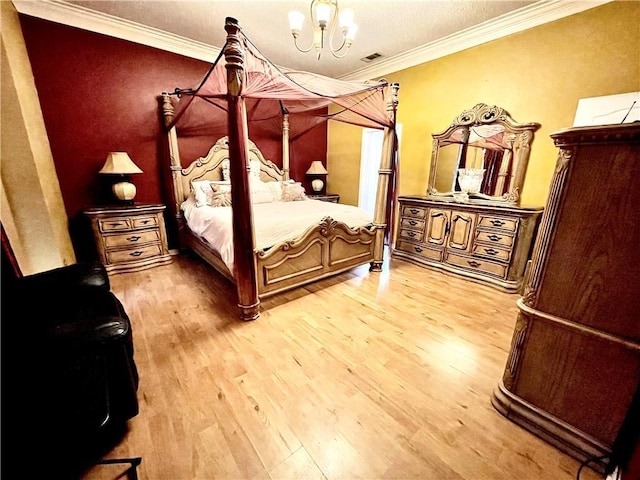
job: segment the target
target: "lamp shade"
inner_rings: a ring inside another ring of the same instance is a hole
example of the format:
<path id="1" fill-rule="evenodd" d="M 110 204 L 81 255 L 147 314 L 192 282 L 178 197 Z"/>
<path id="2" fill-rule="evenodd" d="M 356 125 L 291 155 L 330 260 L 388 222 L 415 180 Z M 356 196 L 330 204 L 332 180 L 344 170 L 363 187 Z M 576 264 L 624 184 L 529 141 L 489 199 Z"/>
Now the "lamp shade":
<path id="1" fill-rule="evenodd" d="M 108 174 L 123 175 L 143 173 L 141 169 L 136 165 L 133 162 L 126 152 L 110 152 L 103 167 L 98 173 L 103 174 Z"/>
<path id="2" fill-rule="evenodd" d="M 328 172 L 321 162 L 322 161 L 313 161 L 310 166 L 306 173 L 308 175 L 326 175 L 329 173 Z"/>

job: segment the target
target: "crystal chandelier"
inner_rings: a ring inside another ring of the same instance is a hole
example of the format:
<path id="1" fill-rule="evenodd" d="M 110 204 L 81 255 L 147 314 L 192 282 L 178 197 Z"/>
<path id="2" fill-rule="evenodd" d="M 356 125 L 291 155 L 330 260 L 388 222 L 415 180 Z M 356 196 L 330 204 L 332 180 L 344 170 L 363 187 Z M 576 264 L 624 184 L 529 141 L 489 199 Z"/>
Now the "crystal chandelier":
<path id="1" fill-rule="evenodd" d="M 304 16 L 301 12 L 295 11 L 289 12 L 289 24 L 296 48 L 304 54 L 314 48 L 317 54 L 317 59 L 320 59 L 321 53 L 326 43 L 334 57 L 341 58 L 345 56 L 354 39 L 358 26 L 353 23 L 354 13 L 352 9 L 339 9 L 338 0 L 312 0 L 310 6 L 310 15 L 313 26 L 313 44 L 308 48 L 304 49 L 299 46 L 297 40 L 302 28 Z M 333 47 L 333 38 L 338 26 L 343 40 L 338 48 Z"/>

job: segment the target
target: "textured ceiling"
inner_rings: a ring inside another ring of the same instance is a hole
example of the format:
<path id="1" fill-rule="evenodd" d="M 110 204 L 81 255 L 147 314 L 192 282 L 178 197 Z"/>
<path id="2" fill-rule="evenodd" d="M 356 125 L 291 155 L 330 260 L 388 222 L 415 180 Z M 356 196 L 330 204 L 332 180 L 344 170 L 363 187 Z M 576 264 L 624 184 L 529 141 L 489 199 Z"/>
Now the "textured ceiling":
<path id="1" fill-rule="evenodd" d="M 391 59 L 403 53 L 471 28 L 539 2 L 500 0 L 439 0 L 435 1 L 417 0 L 392 1 L 378 0 L 341 0 L 339 5 L 355 9 L 355 21 L 360 28 L 348 55 L 341 59 L 334 58 L 326 49 L 318 61 L 312 52 L 302 54 L 295 49 L 288 25 L 287 13 L 292 9 L 305 13 L 305 24 L 299 40 L 302 47 L 311 45 L 311 33 L 308 21 L 309 0 L 215 1 L 186 0 L 178 1 L 162 1 L 101 0 L 97 1 L 70 1 L 64 2 L 114 16 L 220 48 L 225 42 L 224 19 L 228 16 L 236 18 L 251 41 L 273 62 L 283 67 L 314 72 L 338 78 L 372 65 L 360 59 L 376 52 L 382 55 L 376 62 Z"/>

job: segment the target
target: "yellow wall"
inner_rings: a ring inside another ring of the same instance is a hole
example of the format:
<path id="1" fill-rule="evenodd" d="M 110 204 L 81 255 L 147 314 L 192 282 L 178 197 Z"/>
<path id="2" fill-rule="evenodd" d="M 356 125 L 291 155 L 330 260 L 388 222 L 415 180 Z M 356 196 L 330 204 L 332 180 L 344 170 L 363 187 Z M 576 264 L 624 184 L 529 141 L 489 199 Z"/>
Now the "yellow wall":
<path id="1" fill-rule="evenodd" d="M 0 217 L 21 270 L 24 275 L 36 273 L 76 262 L 68 228 L 68 221 L 64 205 L 34 81 L 17 13 L 11 2 L 0 1 L 2 17 L 1 42 L 1 111 L 0 200 L 1 204 Z"/>
<path id="2" fill-rule="evenodd" d="M 541 124 L 532 145 L 530 161 L 522 194 L 522 205 L 545 205 L 557 152 L 549 135 L 553 132 L 572 125 L 578 101 L 581 98 L 640 91 L 640 1 L 616 1 L 584 12 L 398 72 L 385 75 L 386 80 L 400 83 L 398 121 L 403 127 L 400 161 L 399 194 L 424 194 L 427 186 L 431 151 L 431 134 L 445 129 L 460 112 L 479 103 L 493 104 L 504 107 L 517 122 L 537 122 Z M 328 190 L 341 195 L 341 202 L 357 204 L 361 133 L 360 128 L 331 125 L 329 130 L 328 163 Z"/>
<path id="3" fill-rule="evenodd" d="M 340 203 L 354 205 L 358 204 L 359 189 L 360 161 L 362 138 L 362 128 L 338 122 L 328 122 L 328 148 L 327 169 L 329 173 L 327 177 L 327 192 L 340 194 Z"/>

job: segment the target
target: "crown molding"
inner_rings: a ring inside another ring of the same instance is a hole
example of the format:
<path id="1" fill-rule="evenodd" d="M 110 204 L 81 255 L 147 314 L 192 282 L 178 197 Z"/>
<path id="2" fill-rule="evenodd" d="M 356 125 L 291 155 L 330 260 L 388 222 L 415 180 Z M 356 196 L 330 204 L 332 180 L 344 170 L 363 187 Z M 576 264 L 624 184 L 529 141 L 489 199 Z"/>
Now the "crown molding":
<path id="1" fill-rule="evenodd" d="M 392 57 L 384 59 L 340 77 L 341 80 L 362 81 L 385 75 L 430 61 L 537 26 L 563 18 L 617 0 L 582 0 L 578 1 L 558 0 L 542 0 L 529 6 L 504 15 Z M 16 10 L 20 13 L 122 39 L 208 62 L 214 62 L 220 52 L 220 48 L 106 14 L 98 12 L 61 0 L 13 0 Z"/>
<path id="2" fill-rule="evenodd" d="M 69 3 L 63 0 L 13 0 L 14 5 L 19 13 L 74 27 L 152 47 L 193 58 L 209 62 L 215 61 L 221 49 L 210 45 L 157 29 L 119 18 L 108 14 L 97 12 L 81 6 Z"/>
<path id="3" fill-rule="evenodd" d="M 361 81 L 376 78 L 430 61 L 516 33 L 584 11 L 616 0 L 584 0 L 580 1 L 552 0 L 547 1 L 543 0 L 524 8 L 511 12 L 448 36 L 375 63 L 341 76 L 340 80 Z"/>

